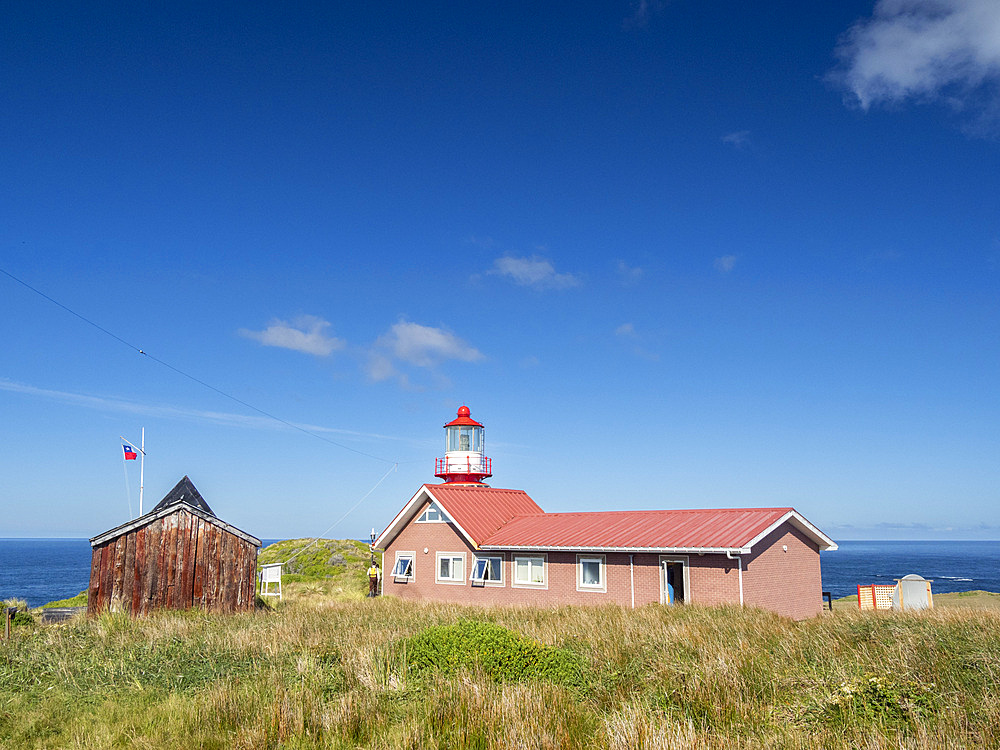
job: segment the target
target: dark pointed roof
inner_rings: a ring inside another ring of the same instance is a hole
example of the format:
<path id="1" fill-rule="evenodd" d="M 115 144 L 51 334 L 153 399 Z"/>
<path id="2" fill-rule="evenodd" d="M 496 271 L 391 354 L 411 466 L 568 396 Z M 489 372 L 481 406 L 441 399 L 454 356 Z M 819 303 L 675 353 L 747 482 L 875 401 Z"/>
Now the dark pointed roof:
<path id="1" fill-rule="evenodd" d="M 90 540 L 92 547 L 96 547 L 133 530 L 147 525 L 157 520 L 171 515 L 182 510 L 192 514 L 251 543 L 259 548 L 261 544 L 260 540 L 219 519 L 214 513 L 188 477 L 184 476 L 177 484 L 153 509 L 142 516 L 103 533 Z"/>
<path id="2" fill-rule="evenodd" d="M 214 513 L 186 474 L 177 484 L 153 509 L 150 513 L 155 513 L 168 507 L 182 502 L 190 506 L 203 511 L 214 517 Z"/>

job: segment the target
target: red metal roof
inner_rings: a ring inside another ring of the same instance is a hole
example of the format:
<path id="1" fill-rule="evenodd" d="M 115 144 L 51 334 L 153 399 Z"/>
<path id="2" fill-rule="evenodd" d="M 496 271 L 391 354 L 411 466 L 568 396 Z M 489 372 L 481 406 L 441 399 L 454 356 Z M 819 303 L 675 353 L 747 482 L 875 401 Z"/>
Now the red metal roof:
<path id="1" fill-rule="evenodd" d="M 458 409 L 456 418 L 450 422 L 444 425 L 444 427 L 457 426 L 475 426 L 482 427 L 484 425 L 470 418 L 470 409 L 464 405 Z"/>
<path id="2" fill-rule="evenodd" d="M 485 547 L 555 549 L 708 549 L 719 550 L 744 548 L 786 515 L 795 512 L 790 508 L 760 508 L 752 509 L 663 510 L 551 513 L 514 517 L 479 544 Z"/>
<path id="3" fill-rule="evenodd" d="M 514 517 L 532 518 L 538 515 L 544 515 L 544 511 L 523 491 L 488 487 L 483 485 L 463 485 L 453 484 L 431 485 L 424 484 L 424 488 L 443 508 L 449 517 L 468 534 L 477 546 Z"/>

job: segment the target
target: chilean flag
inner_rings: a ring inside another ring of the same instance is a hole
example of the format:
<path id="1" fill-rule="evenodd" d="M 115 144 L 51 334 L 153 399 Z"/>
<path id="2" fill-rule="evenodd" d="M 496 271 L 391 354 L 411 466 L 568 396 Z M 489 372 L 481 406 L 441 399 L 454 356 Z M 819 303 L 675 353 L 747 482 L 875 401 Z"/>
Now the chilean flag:
<path id="1" fill-rule="evenodd" d="M 137 458 L 137 454 L 135 450 L 131 445 L 127 444 L 123 444 L 124 456 L 124 460 L 134 460 Z"/>

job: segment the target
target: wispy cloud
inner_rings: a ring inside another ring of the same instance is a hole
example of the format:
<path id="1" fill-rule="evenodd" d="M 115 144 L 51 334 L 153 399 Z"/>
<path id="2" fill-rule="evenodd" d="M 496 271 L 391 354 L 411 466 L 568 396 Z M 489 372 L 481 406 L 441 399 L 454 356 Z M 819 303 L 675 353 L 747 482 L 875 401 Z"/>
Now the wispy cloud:
<path id="1" fill-rule="evenodd" d="M 313 315 L 302 315 L 290 322 L 278 319 L 273 320 L 265 329 L 258 331 L 239 329 L 240 335 L 257 341 L 263 345 L 289 349 L 317 356 L 329 356 L 333 351 L 343 349 L 345 345 L 344 340 L 327 335 L 326 330 L 332 325 L 327 321 Z"/>
<path id="2" fill-rule="evenodd" d="M 380 382 L 396 376 L 402 385 L 409 386 L 409 377 L 399 372 L 398 365 L 406 364 L 422 368 L 433 368 L 449 360 L 477 362 L 486 358 L 481 352 L 444 328 L 426 326 L 404 320 L 393 325 L 388 332 L 378 338 L 369 354 L 367 373 L 370 379 Z"/>
<path id="3" fill-rule="evenodd" d="M 850 98 L 863 109 L 882 104 L 896 104 L 907 100 L 944 102 L 958 110 L 994 116 L 1000 111 L 1000 4 L 995 0 L 878 0 L 871 18 L 859 20 L 842 37 L 836 51 L 841 65 L 828 76 L 830 80 L 846 89 Z"/>
<path id="4" fill-rule="evenodd" d="M 634 323 L 628 322 L 622 324 L 615 329 L 615 335 L 619 337 L 630 338 L 636 338 L 636 333 Z"/>
<path id="5" fill-rule="evenodd" d="M 72 406 L 92 409 L 97 411 L 123 413 L 148 417 L 206 423 L 232 427 L 259 430 L 282 430 L 296 427 L 312 432 L 370 439 L 398 439 L 391 436 L 360 432 L 305 423 L 284 423 L 278 420 L 262 416 L 231 413 L 133 401 L 115 396 L 99 396 L 41 388 L 8 380 L 0 380 L 0 391 L 4 391 L 54 401 Z"/>
<path id="6" fill-rule="evenodd" d="M 505 255 L 495 260 L 493 269 L 487 273 L 505 277 L 519 285 L 540 289 L 562 289 L 578 286 L 581 282 L 579 277 L 571 273 L 558 273 L 550 260 L 539 256 L 523 257 Z"/>
<path id="7" fill-rule="evenodd" d="M 722 273 L 730 273 L 734 268 L 738 259 L 738 256 L 729 254 L 731 255 L 725 255 L 717 258 L 712 262 L 715 268 Z"/>
<path id="8" fill-rule="evenodd" d="M 665 8 L 667 3 L 663 0 L 634 0 L 631 5 L 632 11 L 622 22 L 623 28 L 628 29 L 640 28 L 646 26 L 654 15 L 660 12 Z"/>
<path id="9" fill-rule="evenodd" d="M 741 130 L 724 135 L 720 138 L 722 142 L 733 146 L 738 149 L 746 147 L 750 141 L 750 130 Z"/>
<path id="10" fill-rule="evenodd" d="M 635 284 L 641 279 L 644 273 L 643 268 L 636 266 L 629 266 L 624 260 L 618 260 L 616 272 L 621 283 L 626 284 Z"/>
<path id="11" fill-rule="evenodd" d="M 624 345 L 637 357 L 654 362 L 659 361 L 660 355 L 655 352 L 650 350 L 646 345 L 647 341 L 651 338 L 649 335 L 641 335 L 632 322 L 627 322 L 618 326 L 614 331 L 615 337 Z"/>

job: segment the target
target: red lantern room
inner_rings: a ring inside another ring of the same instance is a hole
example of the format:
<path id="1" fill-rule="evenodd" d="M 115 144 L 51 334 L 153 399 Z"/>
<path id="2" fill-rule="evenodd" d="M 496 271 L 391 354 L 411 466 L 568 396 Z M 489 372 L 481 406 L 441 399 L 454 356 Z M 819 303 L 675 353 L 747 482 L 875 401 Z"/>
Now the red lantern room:
<path id="1" fill-rule="evenodd" d="M 491 460 L 484 456 L 484 426 L 471 418 L 469 408 L 463 405 L 458 410 L 456 418 L 444 426 L 446 433 L 446 453 L 444 458 L 436 458 L 435 476 L 447 483 L 466 483 L 483 484 L 482 480 L 491 476 Z"/>

